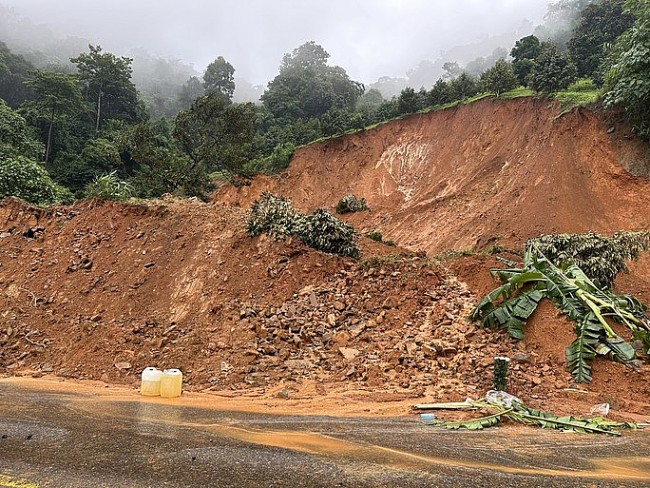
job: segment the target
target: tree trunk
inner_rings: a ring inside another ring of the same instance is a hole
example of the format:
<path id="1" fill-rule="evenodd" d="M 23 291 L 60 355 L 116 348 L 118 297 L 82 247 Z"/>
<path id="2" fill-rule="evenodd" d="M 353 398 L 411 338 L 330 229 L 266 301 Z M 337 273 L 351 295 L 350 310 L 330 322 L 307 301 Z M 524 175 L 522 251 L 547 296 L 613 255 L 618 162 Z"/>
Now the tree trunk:
<path id="1" fill-rule="evenodd" d="M 97 109 L 96 124 L 96 132 L 99 132 L 100 119 L 101 113 L 101 105 L 102 93 L 101 88 L 98 95 Z"/>
<path id="2" fill-rule="evenodd" d="M 55 115 L 54 108 L 52 111 L 48 133 L 45 158 L 45 163 L 46 165 L 49 161 L 49 157 L 51 149 L 51 143 L 53 127 Z"/>

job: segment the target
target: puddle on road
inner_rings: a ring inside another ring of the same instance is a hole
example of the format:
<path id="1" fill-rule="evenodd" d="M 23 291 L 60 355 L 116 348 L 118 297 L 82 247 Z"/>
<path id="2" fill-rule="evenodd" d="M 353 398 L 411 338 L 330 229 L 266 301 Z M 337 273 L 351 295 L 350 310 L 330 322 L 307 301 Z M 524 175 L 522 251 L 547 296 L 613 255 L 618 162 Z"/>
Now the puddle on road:
<path id="1" fill-rule="evenodd" d="M 427 468 L 433 465 L 442 465 L 454 468 L 483 469 L 507 474 L 602 479 L 613 480 L 650 480 L 650 457 L 624 458 L 603 458 L 593 461 L 594 470 L 549 469 L 538 467 L 516 467 L 466 460 L 449 459 L 422 455 L 375 445 L 362 445 L 318 434 L 292 431 L 269 431 L 222 425 L 187 424 L 190 426 L 203 429 L 229 438 L 260 445 L 282 448 L 324 457 L 345 458 L 354 461 L 369 462 L 399 469 Z M 647 469 L 639 469 L 640 464 Z"/>
<path id="2" fill-rule="evenodd" d="M 474 470 L 488 470 L 493 472 L 516 475 L 598 479 L 616 481 L 645 481 L 650 479 L 650 457 L 600 458 L 589 460 L 593 469 L 547 468 L 530 465 L 511 466 L 490 462 L 430 456 L 377 445 L 352 442 L 316 433 L 291 430 L 267 430 L 239 426 L 235 423 L 213 423 L 190 421 L 192 407 L 146 402 L 140 403 L 135 410 L 118 408 L 114 398 L 108 398 L 63 396 L 58 406 L 89 419 L 114 418 L 135 421 L 135 434 L 149 434 L 151 428 L 156 429 L 156 435 L 161 434 L 156 427 L 165 427 L 170 436 L 183 435 L 168 428 L 182 429 L 189 428 L 252 444 L 285 449 L 334 460 L 341 459 L 348 461 L 372 464 L 400 470 L 425 471 L 434 466 Z M 519 454 L 535 450 L 538 446 L 521 446 L 512 446 L 513 451 Z M 544 446 L 548 448 L 572 448 L 559 441 L 557 446 Z M 544 456 L 538 451 L 534 456 Z M 463 447 L 458 447 L 458 451 L 462 453 Z M 133 405 L 133 400 L 125 402 Z"/>
<path id="3" fill-rule="evenodd" d="M 594 467 L 590 470 L 578 469 L 554 469 L 532 466 L 520 467 L 468 460 L 437 457 L 418 454 L 377 445 L 355 443 L 316 433 L 298 431 L 257 429 L 240 427 L 231 423 L 218 423 L 212 424 L 186 421 L 182 416 L 182 408 L 165 414 L 163 419 L 155 404 L 142 403 L 136 411 L 136 417 L 139 422 L 139 431 L 145 425 L 164 425 L 170 427 L 188 427 L 236 440 L 263 446 L 281 448 L 327 458 L 346 459 L 352 461 L 371 463 L 397 469 L 418 469 L 429 468 L 433 465 L 440 465 L 452 468 L 481 469 L 508 474 L 521 475 L 546 476 L 616 480 L 650 480 L 650 457 L 618 458 L 598 458 L 590 461 Z M 83 409 L 87 414 L 106 415 L 106 409 L 94 402 L 83 401 Z M 134 418 L 127 415 L 118 415 L 123 418 Z M 520 446 L 514 449 L 527 449 Z"/>

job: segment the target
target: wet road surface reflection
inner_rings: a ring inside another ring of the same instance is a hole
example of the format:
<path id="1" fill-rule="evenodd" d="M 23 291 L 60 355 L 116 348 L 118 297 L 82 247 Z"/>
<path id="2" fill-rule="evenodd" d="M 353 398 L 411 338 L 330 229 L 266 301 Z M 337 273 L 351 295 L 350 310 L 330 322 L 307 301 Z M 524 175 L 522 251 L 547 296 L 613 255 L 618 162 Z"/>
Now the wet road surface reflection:
<path id="1" fill-rule="evenodd" d="M 0 487 L 64 487 L 393 487 L 516 486 L 521 487 L 648 486 L 650 482 L 650 433 L 636 432 L 615 438 L 506 427 L 478 432 L 453 432 L 426 427 L 413 418 L 383 419 L 267 415 L 194 408 L 181 401 L 169 402 L 140 398 L 129 392 L 124 399 L 99 394 L 43 391 L 0 382 Z"/>

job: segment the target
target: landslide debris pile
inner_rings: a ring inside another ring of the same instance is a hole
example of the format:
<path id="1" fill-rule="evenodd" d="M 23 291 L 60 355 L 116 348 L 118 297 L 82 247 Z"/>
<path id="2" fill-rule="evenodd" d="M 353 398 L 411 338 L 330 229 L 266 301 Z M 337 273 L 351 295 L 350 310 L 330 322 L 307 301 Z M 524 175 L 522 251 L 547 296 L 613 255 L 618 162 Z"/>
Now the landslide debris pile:
<path id="1" fill-rule="evenodd" d="M 509 102 L 483 101 L 466 107 L 399 120 L 368 132 L 319 143 L 298 151 L 289 171 L 277 178 L 259 178 L 248 187 L 223 189 L 213 203 L 168 199 L 148 203 L 79 202 L 70 207 L 37 209 L 9 199 L 0 204 L 0 374 L 55 375 L 137 385 L 139 372 L 146 366 L 182 368 L 190 390 L 272 391 L 280 386 L 290 392 L 301 391 L 301 385 L 317 385 L 317 394 L 337 388 L 389 392 L 450 400 L 480 395 L 491 386 L 494 355 L 511 356 L 511 391 L 523 400 L 566 398 L 573 383 L 565 364 L 565 345 L 574 340 L 573 326 L 543 300 L 529 319 L 524 340 L 517 344 L 503 332 L 480 328 L 466 320 L 471 308 L 496 285 L 487 270 L 499 265 L 492 256 L 472 255 L 472 250 L 519 248 L 530 238 L 545 233 L 594 231 L 609 234 L 620 230 L 642 228 L 650 211 L 650 183 L 623 170 L 620 162 L 637 154 L 626 149 L 625 137 L 611 136 L 598 116 L 583 109 L 561 117 L 545 102 L 529 100 Z M 359 231 L 398 241 L 394 248 L 360 236 L 358 261 L 309 249 L 293 234 L 282 242 L 264 234 L 253 237 L 247 234 L 248 207 L 266 189 L 290 199 L 303 215 L 320 207 L 332 211 L 343 195 L 359 195 L 373 211 L 345 214 L 345 221 Z M 650 399 L 647 364 L 636 371 L 596 358 L 588 402 L 601 403 L 612 399 L 627 408 L 646 413 Z M 642 257 L 614 284 L 645 303 L 650 302 L 649 260 Z M 444 267 L 404 249 L 448 252 Z"/>
<path id="2" fill-rule="evenodd" d="M 44 211 L 6 200 L 0 208 L 2 290 L 0 294 L 0 372 L 7 374 L 46 374 L 136 384 L 139 372 L 148 365 L 182 368 L 190 389 L 267 389 L 282 383 L 314 382 L 326 388 L 338 386 L 462 398 L 490 387 L 493 356 L 510 352 L 514 346 L 501 331 L 480 330 L 465 320 L 477 297 L 445 268 L 425 258 L 361 239 L 362 259 L 357 262 L 312 250 L 294 240 L 279 242 L 264 236 L 252 238 L 245 233 L 246 212 L 223 205 L 194 202 L 159 202 L 148 206 L 93 202 Z M 548 396 L 554 388 L 568 386 L 570 378 L 561 363 L 555 364 L 538 351 L 520 351 L 514 384 L 520 395 Z"/>
<path id="3" fill-rule="evenodd" d="M 415 257 L 375 267 L 353 265 L 341 270 L 324 283 L 305 287 L 279 305 L 258 306 L 250 302 L 241 303 L 240 318 L 250 337 L 246 352 L 251 357 L 243 381 L 254 386 L 270 383 L 280 378 L 287 380 L 312 379 L 322 382 L 355 381 L 374 387 L 385 386 L 422 392 L 435 386 L 439 391 L 464 390 L 476 391 L 489 376 L 479 374 L 493 364 L 490 355 L 498 352 L 501 335 L 476 330 L 464 320 L 472 301 L 472 293 L 445 271 L 421 258 Z M 228 376 L 213 380 L 219 382 L 227 381 Z"/>
<path id="4" fill-rule="evenodd" d="M 371 211 L 352 214 L 349 219 L 359 231 L 378 229 L 384 237 L 412 250 L 422 250 L 434 254 L 454 249 L 484 250 L 495 244 L 518 249 L 526 240 L 543 234 L 595 232 L 610 235 L 617 231 L 640 229 L 647 225 L 647 216 L 650 212 L 650 183 L 646 177 L 632 175 L 627 168 L 642 176 L 650 174 L 648 145 L 635 139 L 628 126 L 586 109 L 560 114 L 560 108 L 545 100 L 525 98 L 510 101 L 486 99 L 460 107 L 408 117 L 367 131 L 317 143 L 297 150 L 287 171 L 274 178 L 256 178 L 249 187 L 223 187 L 216 199 L 248 207 L 264 190 L 289 198 L 302 213 L 324 208 L 333 211 L 338 201 L 347 194 L 364 198 Z"/>

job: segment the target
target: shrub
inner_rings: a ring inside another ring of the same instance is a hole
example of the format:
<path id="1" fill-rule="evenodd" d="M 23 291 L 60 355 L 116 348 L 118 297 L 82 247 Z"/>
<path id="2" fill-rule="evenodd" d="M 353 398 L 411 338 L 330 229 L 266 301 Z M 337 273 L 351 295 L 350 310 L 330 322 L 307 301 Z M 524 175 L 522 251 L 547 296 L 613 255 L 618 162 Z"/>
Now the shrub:
<path id="1" fill-rule="evenodd" d="M 530 87 L 538 93 L 552 93 L 562 89 L 565 89 L 576 80 L 576 71 L 575 67 L 569 58 L 565 55 L 561 53 L 554 47 L 548 47 L 535 61 L 535 63 L 530 74 Z"/>
<path id="2" fill-rule="evenodd" d="M 374 230 L 366 234 L 367 237 L 372 240 L 378 242 L 383 242 L 383 237 L 380 231 L 376 230 Z"/>
<path id="3" fill-rule="evenodd" d="M 529 240 L 526 245 L 526 250 L 532 250 L 534 254 L 542 255 L 552 262 L 555 266 L 576 265 L 583 270 L 586 275 L 602 287 L 611 288 L 615 278 L 618 273 L 627 269 L 625 261 L 637 258 L 640 252 L 647 250 L 650 246 L 650 232 L 620 232 L 611 237 L 604 237 L 594 233 L 576 234 L 561 234 L 545 235 Z"/>
<path id="4" fill-rule="evenodd" d="M 256 200 L 251 207 L 251 214 L 248 221 L 247 227 L 247 231 L 250 235 L 255 236 L 265 233 L 277 239 L 285 238 L 295 234 L 297 225 L 302 217 L 294 208 L 290 201 L 282 197 L 268 192 L 264 192 L 259 200 Z"/>
<path id="5" fill-rule="evenodd" d="M 276 144 L 271 154 L 263 158 L 250 161 L 244 165 L 244 175 L 252 176 L 258 173 L 275 174 L 285 170 L 289 165 L 295 151 L 295 145 L 290 142 Z"/>
<path id="6" fill-rule="evenodd" d="M 354 239 L 359 236 L 354 228 L 324 210 L 320 209 L 310 215 L 303 215 L 296 211 L 290 201 L 280 196 L 274 195 L 266 191 L 253 203 L 247 226 L 247 231 L 252 237 L 265 233 L 277 239 L 296 236 L 306 245 L 320 251 L 355 258 L 359 258 L 359 250 Z"/>
<path id="7" fill-rule="evenodd" d="M 88 198 L 96 198 L 108 200 L 125 200 L 133 196 L 134 191 L 132 186 L 128 183 L 118 178 L 115 171 L 104 175 L 94 177 L 96 178 L 85 187 L 84 195 Z"/>
<path id="8" fill-rule="evenodd" d="M 33 160 L 21 156 L 7 157 L 0 152 L 0 198 L 13 196 L 38 205 L 46 205 L 54 203 L 70 203 L 73 198 L 69 190 L 55 183 L 42 165 Z"/>
<path id="9" fill-rule="evenodd" d="M 304 217 L 301 221 L 298 227 L 297 232 L 298 237 L 308 246 L 323 252 L 332 253 L 357 259 L 361 253 L 354 239 L 359 235 L 354 228 L 323 209 L 318 209 L 312 214 Z"/>
<path id="10" fill-rule="evenodd" d="M 336 208 L 336 212 L 340 214 L 353 213 L 355 212 L 369 210 L 365 199 L 357 197 L 354 195 L 345 195 L 337 204 Z"/>

